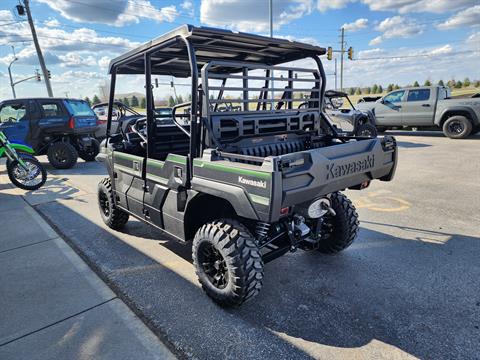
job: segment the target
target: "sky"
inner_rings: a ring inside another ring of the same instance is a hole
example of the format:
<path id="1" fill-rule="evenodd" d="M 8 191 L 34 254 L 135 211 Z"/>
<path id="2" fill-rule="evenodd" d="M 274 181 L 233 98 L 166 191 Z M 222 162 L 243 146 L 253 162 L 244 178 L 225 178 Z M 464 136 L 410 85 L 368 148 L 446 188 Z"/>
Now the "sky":
<path id="1" fill-rule="evenodd" d="M 468 78 L 480 80 L 480 0 L 273 0 L 274 36 L 305 42 L 336 49 L 340 47 L 340 28 L 344 27 L 346 46 L 354 48 L 354 60 L 346 60 L 344 67 L 344 87 L 364 87 L 377 83 L 385 86 L 390 83 L 404 85 L 418 82 Z M 110 60 L 133 48 L 185 23 L 269 35 L 269 0 L 30 0 L 32 13 L 47 66 L 52 75 L 51 81 L 55 96 L 83 97 L 98 94 L 108 78 L 107 69 Z M 15 10 L 18 0 L 0 0 L 0 99 L 11 98 L 7 68 L 13 57 L 12 44 L 19 59 L 11 65 L 14 81 L 34 75 L 35 69 L 40 69 L 26 18 L 17 15 Z M 17 97 L 46 96 L 45 83 L 29 80 L 16 86 Z M 138 77 L 124 77 L 118 81 L 118 92 L 143 92 L 143 80 Z M 334 88 L 334 62 L 322 57 L 328 77 L 327 88 Z M 156 97 L 164 97 L 173 94 L 172 89 L 165 85 L 156 90 Z M 181 95 L 187 88 L 179 85 L 177 90 Z"/>

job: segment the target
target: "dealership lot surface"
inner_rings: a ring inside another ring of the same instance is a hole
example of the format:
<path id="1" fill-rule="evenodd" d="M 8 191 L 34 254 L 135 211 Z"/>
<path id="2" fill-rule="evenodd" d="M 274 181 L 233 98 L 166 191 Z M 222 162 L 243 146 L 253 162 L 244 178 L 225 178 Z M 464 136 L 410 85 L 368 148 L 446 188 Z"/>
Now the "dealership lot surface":
<path id="1" fill-rule="evenodd" d="M 395 181 L 388 183 L 375 182 L 367 191 L 347 193 L 359 210 L 361 222 L 360 236 L 353 245 L 337 257 L 299 251 L 266 265 L 264 287 L 259 296 L 239 309 L 226 311 L 213 304 L 200 289 L 191 264 L 190 247 L 171 242 L 159 232 L 135 220 L 130 221 L 124 232 L 114 232 L 104 226 L 98 213 L 96 201 L 96 185 L 106 172 L 100 163 L 79 163 L 77 167 L 60 173 L 49 168 L 53 175 L 45 187 L 25 197 L 155 333 L 177 350 L 177 355 L 201 358 L 309 358 L 410 358 L 480 358 L 480 194 L 480 134 L 465 140 L 450 140 L 437 133 L 394 132 L 399 144 L 399 165 Z"/>

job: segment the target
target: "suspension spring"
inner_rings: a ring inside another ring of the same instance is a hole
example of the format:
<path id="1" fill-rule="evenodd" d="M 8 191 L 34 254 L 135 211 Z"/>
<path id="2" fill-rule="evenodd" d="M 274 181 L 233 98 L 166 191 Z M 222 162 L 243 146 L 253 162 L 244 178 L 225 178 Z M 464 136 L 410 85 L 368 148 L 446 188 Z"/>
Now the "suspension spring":
<path id="1" fill-rule="evenodd" d="M 266 238 L 270 229 L 271 224 L 266 222 L 259 221 L 258 223 L 257 221 L 255 232 L 257 238 L 260 242 Z"/>

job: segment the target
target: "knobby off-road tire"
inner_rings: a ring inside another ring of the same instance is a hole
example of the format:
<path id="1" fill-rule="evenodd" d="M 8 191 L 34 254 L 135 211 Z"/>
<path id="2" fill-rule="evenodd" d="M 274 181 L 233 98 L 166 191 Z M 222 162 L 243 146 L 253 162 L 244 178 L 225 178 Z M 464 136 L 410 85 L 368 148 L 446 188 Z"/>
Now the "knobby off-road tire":
<path id="1" fill-rule="evenodd" d="M 367 137 L 376 138 L 378 134 L 377 129 L 375 126 L 369 123 L 365 123 L 358 126 L 355 132 L 355 136 Z"/>
<path id="2" fill-rule="evenodd" d="M 68 169 L 72 167 L 76 164 L 78 157 L 77 151 L 73 145 L 67 142 L 57 142 L 50 145 L 47 152 L 48 160 L 52 166 L 58 169 Z"/>
<path id="3" fill-rule="evenodd" d="M 92 141 L 92 145 L 90 149 L 85 151 L 79 151 L 78 154 L 80 158 L 87 162 L 94 161 L 100 150 L 100 144 L 98 140 L 94 139 Z"/>
<path id="4" fill-rule="evenodd" d="M 220 305 L 226 307 L 236 307 L 251 299 L 258 294 L 262 286 L 263 272 L 263 263 L 259 249 L 255 240 L 247 228 L 237 221 L 229 219 L 222 219 L 205 224 L 197 231 L 193 243 L 192 251 L 194 264 L 199 281 L 207 295 Z"/>
<path id="5" fill-rule="evenodd" d="M 453 116 L 449 118 L 444 122 L 443 127 L 443 133 L 448 137 L 454 139 L 462 139 L 467 137 L 472 133 L 473 126 L 470 120 L 464 116 L 456 115 L 458 116 Z"/>
<path id="6" fill-rule="evenodd" d="M 345 249 L 352 244 L 358 234 L 359 224 L 358 215 L 355 208 L 350 200 L 346 196 L 338 192 L 336 192 L 331 194 L 331 205 L 336 214 L 335 216 L 329 216 L 326 220 L 327 226 L 330 230 L 319 243 L 318 251 L 327 254 L 335 254 Z"/>
<path id="7" fill-rule="evenodd" d="M 123 228 L 128 221 L 129 217 L 128 213 L 116 207 L 114 201 L 114 196 L 111 184 L 110 178 L 105 178 L 101 180 L 98 186 L 98 203 L 100 212 L 102 219 L 107 226 L 115 230 Z"/>
<path id="8" fill-rule="evenodd" d="M 7 168 L 8 176 L 11 182 L 16 186 L 24 190 L 31 191 L 39 189 L 40 187 L 44 185 L 47 179 L 47 172 L 43 166 L 35 157 L 28 155 L 23 154 L 19 154 L 23 161 L 26 165 L 32 172 L 32 178 L 26 178 L 18 177 L 23 171 L 20 164 L 17 159 L 12 161 L 7 164 Z"/>

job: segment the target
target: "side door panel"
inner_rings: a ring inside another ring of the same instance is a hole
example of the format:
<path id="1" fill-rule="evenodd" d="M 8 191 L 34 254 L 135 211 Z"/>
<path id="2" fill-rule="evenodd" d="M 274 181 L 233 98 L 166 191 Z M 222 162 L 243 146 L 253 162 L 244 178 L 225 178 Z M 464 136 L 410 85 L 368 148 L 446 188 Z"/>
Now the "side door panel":
<path id="1" fill-rule="evenodd" d="M 377 124 L 383 126 L 402 126 L 402 112 L 403 100 L 405 96 L 405 91 L 401 90 L 399 91 L 395 91 L 391 93 L 386 95 L 382 100 L 382 102 L 378 102 L 375 107 L 375 115 Z"/>
<path id="2" fill-rule="evenodd" d="M 5 134 L 11 142 L 16 142 L 26 144 L 30 130 L 30 113 L 28 109 L 28 102 L 20 100 L 21 101 L 10 101 L 3 104 L 0 110 L 1 117 L 0 128 Z"/>
<path id="3" fill-rule="evenodd" d="M 428 89 L 409 89 L 407 96 L 407 101 L 403 103 L 403 114 L 402 121 L 404 126 L 432 126 L 435 106 L 435 92 Z"/>
<path id="4" fill-rule="evenodd" d="M 142 176 L 144 168 L 144 158 L 142 157 L 116 151 L 113 152 L 113 173 L 118 204 L 138 216 L 143 217 L 144 180 L 143 180 Z"/>
<path id="5" fill-rule="evenodd" d="M 41 113 L 41 117 L 38 122 L 38 126 L 42 134 L 62 133 L 67 125 L 69 118 L 68 112 L 61 101 L 44 99 L 38 100 L 38 104 Z"/>

